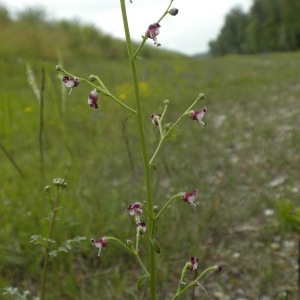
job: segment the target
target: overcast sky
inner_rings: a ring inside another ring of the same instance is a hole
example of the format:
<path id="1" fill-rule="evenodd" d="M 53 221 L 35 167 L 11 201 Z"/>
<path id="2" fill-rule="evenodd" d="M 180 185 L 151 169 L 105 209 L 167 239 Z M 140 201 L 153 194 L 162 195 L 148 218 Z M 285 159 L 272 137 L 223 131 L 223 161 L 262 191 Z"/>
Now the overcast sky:
<path id="1" fill-rule="evenodd" d="M 209 49 L 208 44 L 210 40 L 215 39 L 223 24 L 226 14 L 234 7 L 239 6 L 246 12 L 248 12 L 253 0 L 174 0 L 172 7 L 179 8 L 179 14 L 174 17 L 168 15 L 161 23 L 160 35 L 157 38 L 164 48 L 173 50 L 190 55 L 201 52 L 205 52 Z M 73 19 L 78 19 L 85 23 L 91 23 L 95 25 L 104 32 L 110 34 L 115 37 L 124 38 L 124 34 L 119 4 L 119 0 L 26 0 L 0 0 L 0 4 L 3 4 L 11 13 L 22 10 L 27 7 L 32 7 L 37 6 L 45 8 L 48 16 L 52 19 L 58 19 L 62 18 Z M 131 36 L 134 40 L 139 41 L 147 28 L 149 24 L 156 22 L 169 4 L 169 0 L 132 0 L 133 4 L 127 0 L 127 10 L 129 21 Z M 149 39 L 147 42 L 152 43 Z"/>

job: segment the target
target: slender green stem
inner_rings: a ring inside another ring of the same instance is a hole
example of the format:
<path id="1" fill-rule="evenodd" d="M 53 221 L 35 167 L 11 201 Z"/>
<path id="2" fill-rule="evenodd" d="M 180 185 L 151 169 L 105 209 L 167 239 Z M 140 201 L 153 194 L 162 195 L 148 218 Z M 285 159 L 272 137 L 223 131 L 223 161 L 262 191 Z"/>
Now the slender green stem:
<path id="1" fill-rule="evenodd" d="M 143 36 L 143 39 L 141 43 L 137 49 L 133 56 L 133 59 L 135 59 L 138 55 L 144 46 L 144 45 L 146 42 L 148 38 L 147 36 Z"/>
<path id="2" fill-rule="evenodd" d="M 106 239 L 110 241 L 114 241 L 121 245 L 124 248 L 131 254 L 135 256 L 136 256 L 137 259 L 140 265 L 144 271 L 147 277 L 150 277 L 149 273 L 142 261 L 138 253 L 138 247 L 135 248 L 137 249 L 132 249 L 127 246 L 122 242 L 118 239 L 114 237 L 106 237 Z M 138 241 L 137 244 L 138 246 Z"/>
<path id="3" fill-rule="evenodd" d="M 145 34 L 145 37 L 144 35 L 141 43 L 138 47 L 135 53 L 133 54 L 132 59 L 134 60 L 138 55 L 143 48 L 146 41 L 147 41 L 148 37 Z M 174 0 L 171 0 L 169 5 L 165 12 L 163 14 L 158 20 L 156 23 L 160 23 L 163 18 L 167 15 L 171 5 L 172 4 Z"/>
<path id="4" fill-rule="evenodd" d="M 180 290 L 181 290 L 185 275 L 187 271 L 190 266 L 190 262 L 187 262 L 184 267 L 182 271 L 178 286 L 176 294 L 180 292 Z"/>
<path id="5" fill-rule="evenodd" d="M 150 275 L 148 271 L 142 261 L 139 255 L 137 254 L 139 253 L 136 253 L 136 257 L 140 265 L 144 271 L 147 277 L 150 278 Z"/>
<path id="6" fill-rule="evenodd" d="M 158 145 L 154 153 L 149 162 L 150 165 L 153 164 L 153 161 L 155 158 L 162 145 L 164 140 L 168 137 L 169 137 L 171 133 L 176 127 L 183 118 L 184 117 L 189 114 L 192 109 L 196 104 L 199 100 L 204 99 L 204 95 L 203 94 L 199 94 L 199 95 L 196 99 L 187 109 L 177 120 L 168 130 L 168 131 L 164 133 L 161 137 Z"/>
<path id="7" fill-rule="evenodd" d="M 196 279 L 184 288 L 182 289 L 180 289 L 180 284 L 179 282 L 179 287 L 176 293 L 172 299 L 173 300 L 180 296 L 192 287 L 198 285 L 200 280 L 209 272 L 218 270 L 219 266 L 212 266 L 203 271 Z"/>
<path id="8" fill-rule="evenodd" d="M 40 109 L 39 135 L 39 142 L 40 162 L 40 169 L 42 181 L 44 181 L 44 147 L 43 143 L 44 125 L 44 98 L 45 78 L 45 69 L 46 68 L 42 67 L 42 75 L 40 93 Z"/>
<path id="9" fill-rule="evenodd" d="M 0 148 L 4 154 L 8 159 L 17 171 L 21 178 L 25 181 L 25 177 L 23 173 L 23 172 L 14 159 L 6 149 L 2 143 L 1 142 L 0 140 Z"/>
<path id="10" fill-rule="evenodd" d="M 153 206 L 152 202 L 151 181 L 150 167 L 148 161 L 148 157 L 146 141 L 143 122 L 142 113 L 142 109 L 140 99 L 139 89 L 135 61 L 133 55 L 133 51 L 131 41 L 125 4 L 125 0 L 120 0 L 123 22 L 125 34 L 128 53 L 133 83 L 136 102 L 137 119 L 143 158 L 145 177 L 145 183 L 147 194 L 147 209 L 150 214 L 150 218 L 148 222 L 148 229 L 150 233 L 149 246 L 149 253 L 150 275 L 150 300 L 156 300 L 156 281 L 155 254 L 154 249 L 150 241 L 154 234 Z"/>
<path id="11" fill-rule="evenodd" d="M 160 211 L 155 217 L 155 220 L 157 220 L 164 211 L 171 203 L 175 198 L 181 196 L 181 193 L 180 193 L 178 194 L 177 194 L 171 197 L 166 203 Z"/>
<path id="12" fill-rule="evenodd" d="M 40 299 L 43 300 L 45 299 L 45 291 L 47 274 L 50 256 L 49 253 L 49 245 L 48 243 L 45 247 L 45 251 L 44 264 L 42 277 L 41 284 L 41 294 Z M 48 240 L 52 240 L 53 236 L 55 220 L 56 220 L 56 215 L 58 210 L 57 206 L 59 198 L 59 189 L 57 186 L 57 189 L 55 197 L 53 200 L 53 207 L 51 220 L 49 233 L 48 238 Z"/>
<path id="13" fill-rule="evenodd" d="M 92 75 L 90 76 L 92 76 L 98 81 L 99 85 L 109 93 L 108 89 L 107 88 L 100 78 L 98 76 Z"/>
<path id="14" fill-rule="evenodd" d="M 119 244 L 129 252 L 134 255 L 135 255 L 135 251 L 127 246 L 122 242 L 118 239 L 114 237 L 106 237 L 107 240 L 114 241 L 118 243 Z"/>
<path id="15" fill-rule="evenodd" d="M 149 162 L 150 165 L 153 164 L 153 160 L 154 160 L 162 145 L 165 138 L 164 136 L 162 137 L 161 138 L 157 147 L 152 157 Z"/>
<path id="16" fill-rule="evenodd" d="M 73 74 L 68 72 L 62 68 L 60 66 L 60 71 L 61 71 L 65 74 L 71 77 L 75 77 L 78 78 L 79 81 L 84 82 L 88 84 L 103 94 L 109 97 L 122 106 L 131 112 L 135 114 L 136 114 L 136 111 L 125 104 L 112 94 L 109 91 L 103 83 L 98 77 L 94 76 L 97 80 L 99 82 L 100 86 L 99 86 L 88 80 L 84 78 L 78 77 Z"/>
<path id="17" fill-rule="evenodd" d="M 160 23 L 163 18 L 167 15 L 170 8 L 174 0 L 171 0 L 169 5 L 164 13 L 158 20 L 156 23 Z"/>

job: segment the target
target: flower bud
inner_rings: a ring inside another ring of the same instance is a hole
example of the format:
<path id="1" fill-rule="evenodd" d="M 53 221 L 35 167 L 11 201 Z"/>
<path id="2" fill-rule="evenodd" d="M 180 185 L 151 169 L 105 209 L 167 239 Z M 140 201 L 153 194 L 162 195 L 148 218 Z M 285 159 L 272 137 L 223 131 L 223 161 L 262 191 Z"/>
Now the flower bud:
<path id="1" fill-rule="evenodd" d="M 222 266 L 217 266 L 217 271 L 216 269 L 217 273 L 220 273 L 222 270 Z"/>
<path id="2" fill-rule="evenodd" d="M 94 75 L 90 75 L 88 78 L 88 79 L 90 82 L 94 82 L 95 80 L 95 76 Z"/>
<path id="3" fill-rule="evenodd" d="M 51 189 L 50 185 L 46 185 L 48 186 L 45 186 L 44 190 L 48 193 L 50 192 L 50 187 Z"/>
<path id="4" fill-rule="evenodd" d="M 169 104 L 169 100 L 167 99 L 164 100 L 164 105 L 168 105 Z"/>
<path id="5" fill-rule="evenodd" d="M 160 211 L 159 210 L 159 206 L 158 205 L 154 205 L 153 207 L 153 211 L 156 212 Z"/>
<path id="6" fill-rule="evenodd" d="M 199 95 L 199 99 L 202 100 L 206 99 L 205 98 L 205 94 L 204 93 L 200 93 Z"/>
<path id="7" fill-rule="evenodd" d="M 56 68 L 57 71 L 62 71 L 62 69 L 60 65 L 57 65 Z"/>
<path id="8" fill-rule="evenodd" d="M 176 16 L 178 14 L 179 10 L 177 8 L 173 8 L 169 10 L 168 13 L 173 16 Z"/>

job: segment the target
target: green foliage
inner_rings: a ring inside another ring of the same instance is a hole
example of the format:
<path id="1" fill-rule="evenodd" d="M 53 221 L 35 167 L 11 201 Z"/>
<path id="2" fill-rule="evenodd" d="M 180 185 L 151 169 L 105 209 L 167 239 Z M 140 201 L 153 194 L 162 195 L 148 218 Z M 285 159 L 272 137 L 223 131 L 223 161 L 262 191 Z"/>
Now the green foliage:
<path id="1" fill-rule="evenodd" d="M 21 294 L 18 290 L 18 288 L 8 287 L 7 287 L 3 289 L 3 291 L 2 295 L 8 295 L 13 296 L 12 299 L 17 300 L 26 300 L 30 293 L 29 291 L 25 291 Z"/>
<path id="2" fill-rule="evenodd" d="M 199 187 L 199 206 L 195 212 L 178 198 L 164 213 L 167 217 L 159 219 L 159 245 L 162 251 L 158 256 L 159 299 L 170 298 L 169 292 L 177 288 L 180 267 L 185 263 L 184 258 L 201 253 L 200 266 L 206 266 L 218 262 L 224 265 L 224 273 L 217 282 L 214 276 L 207 278 L 204 286 L 209 285 L 213 291 L 208 296 L 257 299 L 265 295 L 272 299 L 278 299 L 278 293 L 288 287 L 295 288 L 295 249 L 286 247 L 286 242 L 292 243 L 294 238 L 289 231 L 278 231 L 277 219 L 263 215 L 266 209 L 277 209 L 274 199 L 288 199 L 295 206 L 299 201 L 299 92 L 300 53 L 275 54 L 259 56 L 230 56 L 213 58 L 191 59 L 170 53 L 160 55 L 156 48 L 140 54 L 146 63 L 137 65 L 143 88 L 141 93 L 144 109 L 145 126 L 150 152 L 155 148 L 159 134 L 149 119 L 152 113 L 160 113 L 166 98 L 171 102 L 165 121 L 172 123 L 200 89 L 206 94 L 207 118 L 208 126 L 203 130 L 189 118 L 183 121 L 176 136 L 170 136 L 155 164 L 154 203 L 160 207 L 175 193 Z M 30 290 L 31 295 L 36 295 L 40 280 L 39 276 L 43 259 L 41 248 L 30 243 L 30 237 L 36 233 L 45 237 L 48 226 L 49 202 L 43 188 L 53 178 L 60 176 L 67 179 L 68 188 L 64 193 L 63 208 L 55 225 L 55 239 L 58 246 L 75 236 L 100 237 L 104 234 L 128 238 L 134 226 L 125 208 L 131 201 L 140 201 L 144 190 L 140 171 L 139 142 L 136 136 L 136 123 L 124 110 L 115 106 L 106 96 L 99 99 L 99 111 L 91 110 L 86 103 L 90 89 L 82 83 L 70 93 L 62 85 L 55 69 L 58 51 L 64 65 L 75 73 L 100 75 L 107 86 L 123 97 L 125 104 L 133 102 L 127 61 L 101 58 L 95 61 L 66 46 L 72 37 L 60 30 L 45 30 L 39 53 L 34 49 L 36 31 L 23 24 L 23 33 L 29 39 L 23 39 L 17 21 L 1 28 L 1 39 L 9 32 L 13 33 L 0 47 L 5 53 L 0 61 L 0 143 L 21 169 L 24 179 L 3 150 L 0 151 L 0 209 L 1 219 L 0 280 L 1 286 L 18 286 L 19 290 Z M 137 289 L 135 279 L 142 275 L 132 257 L 113 244 L 107 246 L 100 261 L 89 241 L 83 241 L 66 255 L 58 256 L 50 268 L 46 288 L 52 291 L 47 299 L 99 299 L 99 290 L 103 299 L 147 299 L 144 292 Z M 40 89 L 42 65 L 46 69 L 44 150 L 45 158 L 45 179 L 41 178 L 38 135 L 40 105 L 27 81 L 26 72 L 27 63 L 31 66 Z M 276 177 L 284 178 L 280 184 L 273 186 L 269 183 Z M 58 41 L 59 51 L 54 50 L 52 40 Z M 100 47 L 96 46 L 89 53 L 98 53 Z M 143 246 L 140 251 L 142 256 L 146 250 Z M 121 48 L 125 45 L 114 40 Z M 110 52 L 109 46 L 102 51 Z"/>
<path id="3" fill-rule="evenodd" d="M 70 239 L 64 242 L 58 249 L 50 251 L 49 253 L 50 257 L 55 257 L 61 252 L 67 253 L 72 250 L 72 244 L 76 243 L 80 243 L 82 241 L 86 240 L 86 237 L 82 237 L 78 236 L 79 237 L 75 237 L 72 239 Z"/>
<path id="4" fill-rule="evenodd" d="M 251 8 L 249 13 L 244 13 L 238 8 L 232 9 L 227 16 L 224 24 L 217 38 L 209 43 L 211 54 L 218 55 L 222 55 L 232 53 L 248 54 L 275 51 L 294 51 L 300 49 L 300 23 L 299 19 L 300 3 L 298 0 L 285 1 L 281 0 L 255 0 Z"/>
<path id="5" fill-rule="evenodd" d="M 276 205 L 278 206 L 279 216 L 279 220 L 284 228 L 300 234 L 300 208 L 296 208 L 292 203 L 288 202 L 281 201 Z"/>

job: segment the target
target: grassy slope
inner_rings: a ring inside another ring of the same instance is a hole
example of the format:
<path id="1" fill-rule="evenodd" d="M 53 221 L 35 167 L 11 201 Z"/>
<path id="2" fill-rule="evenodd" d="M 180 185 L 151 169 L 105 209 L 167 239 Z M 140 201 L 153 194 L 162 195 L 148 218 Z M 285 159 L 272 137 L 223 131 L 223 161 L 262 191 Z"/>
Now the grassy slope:
<path id="1" fill-rule="evenodd" d="M 147 82 L 142 91 L 145 120 L 154 112 L 161 112 L 163 100 L 167 98 L 171 102 L 166 121 L 171 123 L 195 98 L 201 91 L 208 95 L 203 105 L 208 107 L 207 126 L 204 130 L 188 119 L 184 119 L 179 129 L 182 134 L 171 139 L 163 148 L 156 162 L 159 167 L 153 176 L 156 203 L 162 205 L 167 198 L 177 192 L 199 188 L 200 206 L 196 213 L 182 202 L 175 202 L 161 221 L 157 237 L 163 250 L 159 257 L 160 299 L 166 299 L 176 286 L 181 267 L 192 254 L 201 257 L 201 266 L 219 263 L 224 265 L 224 272 L 218 277 L 212 276 L 203 283 L 211 298 L 226 295 L 231 299 L 244 296 L 254 300 L 264 294 L 275 300 L 284 289 L 295 288 L 296 276 L 295 268 L 296 262 L 294 238 L 279 229 L 276 218 L 263 215 L 266 209 L 275 209 L 276 199 L 299 201 L 299 107 L 298 102 L 300 53 L 245 57 L 232 56 L 217 58 L 190 59 L 174 55 L 146 59 L 146 65 L 139 64 L 140 82 Z M 68 96 L 61 93 L 61 84 L 54 69 L 57 53 L 54 49 L 51 55 L 31 56 L 30 37 L 23 42 L 28 49 L 24 57 L 8 42 L 0 60 L 0 141 L 25 174 L 24 182 L 4 153 L 0 151 L 1 225 L 2 245 L 0 249 L 1 283 L 35 291 L 37 287 L 42 257 L 40 249 L 28 243 L 32 234 L 43 233 L 47 227 L 45 219 L 50 210 L 42 188 L 56 177 L 65 177 L 69 186 L 62 203 L 63 209 L 56 230 L 56 238 L 59 243 L 78 235 L 88 238 L 114 235 L 122 239 L 131 238 L 134 226 L 126 211 L 126 205 L 134 201 L 142 201 L 144 194 L 139 148 L 135 121 L 130 118 L 125 122 L 128 113 L 105 98 L 99 100 L 100 110 L 91 110 L 86 103 L 90 89 L 82 84 Z M 99 292 L 107 299 L 143 299 L 143 293 L 136 292 L 135 280 L 125 274 L 138 277 L 140 273 L 134 261 L 114 244 L 109 245 L 100 264 L 96 258 L 96 251 L 87 241 L 75 249 L 71 255 L 61 255 L 51 268 L 49 275 L 49 299 L 98 299 Z M 76 74 L 87 77 L 91 73 L 98 74 L 112 91 L 126 95 L 126 103 L 132 104 L 128 63 L 124 58 L 115 60 L 93 56 L 70 54 L 62 45 L 58 49 L 66 68 Z M 45 180 L 40 177 L 38 136 L 39 128 L 39 104 L 26 80 L 26 63 L 30 63 L 40 83 L 41 65 L 46 68 L 45 115 Z M 157 142 L 157 132 L 149 120 L 145 125 L 151 153 Z M 40 44 L 42 49 L 48 49 L 46 37 Z M 275 186 L 271 184 L 274 179 L 281 179 L 282 183 Z M 133 166 L 129 161 L 128 151 L 132 154 Z"/>

